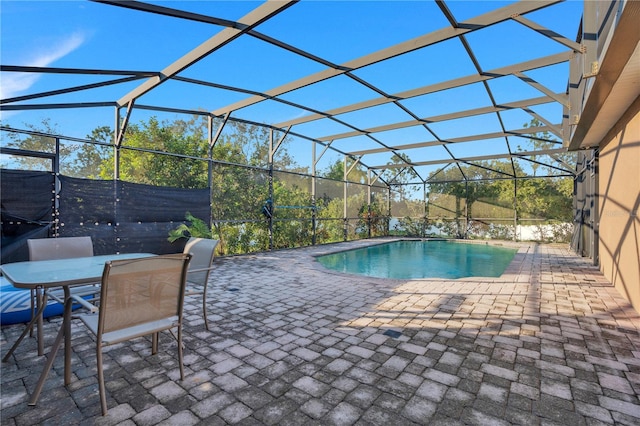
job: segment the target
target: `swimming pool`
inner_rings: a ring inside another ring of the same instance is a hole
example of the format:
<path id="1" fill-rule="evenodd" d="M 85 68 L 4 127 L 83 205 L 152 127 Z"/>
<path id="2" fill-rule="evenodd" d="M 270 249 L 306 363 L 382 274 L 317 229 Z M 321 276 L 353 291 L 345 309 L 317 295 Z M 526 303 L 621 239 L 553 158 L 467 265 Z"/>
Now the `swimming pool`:
<path id="1" fill-rule="evenodd" d="M 317 257 L 318 261 L 327 268 L 341 272 L 384 278 L 408 279 L 417 278 L 444 278 L 453 279 L 467 277 L 500 277 L 513 258 L 517 250 L 513 249 L 482 244 L 472 244 L 438 240 L 440 241 L 399 241 L 325 255 Z"/>

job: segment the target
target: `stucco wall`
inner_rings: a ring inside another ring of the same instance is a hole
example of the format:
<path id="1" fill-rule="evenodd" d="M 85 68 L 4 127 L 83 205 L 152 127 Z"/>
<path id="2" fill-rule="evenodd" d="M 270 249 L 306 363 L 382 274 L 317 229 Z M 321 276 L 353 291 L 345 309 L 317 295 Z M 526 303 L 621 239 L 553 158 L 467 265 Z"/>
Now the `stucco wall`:
<path id="1" fill-rule="evenodd" d="M 600 218 L 599 229 L 599 253 L 600 267 L 605 275 L 632 304 L 636 310 L 640 310 L 640 217 L 638 213 L 640 201 L 640 113 L 637 100 L 634 106 L 609 134 L 600 146 L 598 198 Z"/>

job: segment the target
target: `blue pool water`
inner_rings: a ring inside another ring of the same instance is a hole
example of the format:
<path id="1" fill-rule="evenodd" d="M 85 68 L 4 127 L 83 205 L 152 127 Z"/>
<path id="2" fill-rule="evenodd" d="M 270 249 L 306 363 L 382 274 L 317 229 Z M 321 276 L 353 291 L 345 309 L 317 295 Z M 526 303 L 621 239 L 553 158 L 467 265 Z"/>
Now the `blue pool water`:
<path id="1" fill-rule="evenodd" d="M 469 244 L 445 241 L 399 241 L 320 256 L 316 259 L 327 268 L 341 272 L 384 278 L 408 279 L 417 278 L 442 278 L 453 279 L 467 277 L 500 277 L 513 258 L 517 250 L 483 244 Z"/>

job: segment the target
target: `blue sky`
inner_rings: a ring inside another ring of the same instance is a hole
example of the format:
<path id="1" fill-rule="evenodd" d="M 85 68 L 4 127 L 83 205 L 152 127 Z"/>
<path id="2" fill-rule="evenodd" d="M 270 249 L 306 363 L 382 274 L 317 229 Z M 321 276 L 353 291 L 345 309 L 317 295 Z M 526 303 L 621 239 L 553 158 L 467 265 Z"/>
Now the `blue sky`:
<path id="1" fill-rule="evenodd" d="M 2 65 L 14 65 L 159 71 L 220 31 L 221 27 L 159 16 L 87 1 L 2 1 L 0 5 L 1 35 L 0 58 Z M 449 23 L 433 1 L 315 1 L 303 0 L 256 29 L 263 33 L 335 63 L 341 64 L 395 44 L 447 27 Z M 265 91 L 324 69 L 323 65 L 279 49 L 253 37 L 244 36 L 197 63 L 180 75 L 258 91 Z M 396 58 L 357 70 L 355 75 L 391 94 L 472 74 L 476 71 L 458 39 L 453 39 Z M 466 36 L 484 71 L 564 51 L 566 47 L 548 39 L 511 20 Z M 2 112 L 2 123 L 21 128 L 27 123 L 37 124 L 48 117 L 63 135 L 83 138 L 94 128 L 104 125 L 113 127 L 114 113 L 112 108 Z M 217 89 L 207 89 L 171 81 L 138 100 L 138 104 L 213 110 L 243 99 L 245 95 Z M 376 93 L 344 75 L 282 95 L 284 99 L 324 110 L 379 97 Z M 407 99 L 404 104 L 422 118 L 490 105 L 490 100 L 481 84 Z M 0 76 L 1 99 L 106 80 L 105 76 L 49 75 L 23 74 L 3 72 Z M 574 41 L 582 12 L 582 1 L 569 1 L 550 8 L 530 13 L 526 17 Z M 262 3 L 246 1 L 164 1 L 151 3 L 236 21 Z M 233 116 L 269 123 L 277 123 L 305 115 L 304 111 L 271 101 L 265 101 L 235 112 Z M 141 83 L 132 82 L 99 89 L 27 101 L 34 103 L 115 101 Z M 443 139 L 495 131 L 497 119 L 473 117 L 466 119 L 432 124 L 432 129 Z M 342 116 L 362 129 L 411 118 L 390 104 L 346 114 Z M 542 95 L 514 77 L 504 77 L 489 83 L 498 104 Z M 510 3 L 493 1 L 451 1 L 446 3 L 459 23 Z M 564 91 L 567 83 L 568 64 L 533 70 L 528 74 L 555 91 Z M 295 126 L 292 130 L 318 137 L 341 133 L 350 130 L 330 119 Z M 422 128 L 409 128 L 378 135 L 385 143 L 398 144 L 430 140 L 431 135 Z M 336 146 L 346 150 L 372 148 L 376 143 L 362 136 L 336 142 Z M 473 144 L 451 145 L 457 156 L 491 152 L 495 144 L 488 140 L 480 150 Z M 504 113 L 503 119 L 508 128 L 519 128 L 532 117 L 520 111 Z M 446 158 L 448 154 L 440 149 L 410 152 L 413 160 Z M 557 105 L 549 104 L 533 108 L 558 124 L 562 111 Z M 145 120 L 152 114 L 147 111 L 133 111 L 132 122 Z M 162 119 L 186 118 L 174 114 L 152 113 Z M 368 156 L 365 162 L 376 164 L 385 159 Z M 310 161 L 307 148 L 300 163 L 304 165 Z"/>

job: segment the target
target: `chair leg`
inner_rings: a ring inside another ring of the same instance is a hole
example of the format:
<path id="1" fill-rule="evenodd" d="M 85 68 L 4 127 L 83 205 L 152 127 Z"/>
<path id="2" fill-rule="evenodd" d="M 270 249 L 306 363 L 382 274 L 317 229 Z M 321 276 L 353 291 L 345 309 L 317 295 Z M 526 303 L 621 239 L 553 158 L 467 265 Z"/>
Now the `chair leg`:
<path id="1" fill-rule="evenodd" d="M 183 357 L 182 336 L 182 325 L 181 323 L 178 327 L 178 339 L 177 337 L 178 343 L 178 354 L 179 362 L 180 374 L 181 380 L 184 380 L 184 372 Z"/>
<path id="2" fill-rule="evenodd" d="M 207 302 L 207 283 L 204 284 L 203 295 L 203 315 L 206 331 L 210 331 L 208 320 L 207 311 L 206 300 Z"/>
<path id="3" fill-rule="evenodd" d="M 97 344 L 97 350 L 96 355 L 98 375 L 99 387 L 99 391 L 101 404 L 102 414 L 104 417 L 107 413 L 106 393 L 104 379 L 103 365 L 102 352 L 102 348 L 99 341 Z"/>

